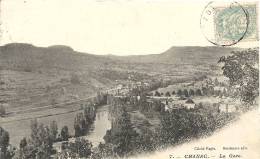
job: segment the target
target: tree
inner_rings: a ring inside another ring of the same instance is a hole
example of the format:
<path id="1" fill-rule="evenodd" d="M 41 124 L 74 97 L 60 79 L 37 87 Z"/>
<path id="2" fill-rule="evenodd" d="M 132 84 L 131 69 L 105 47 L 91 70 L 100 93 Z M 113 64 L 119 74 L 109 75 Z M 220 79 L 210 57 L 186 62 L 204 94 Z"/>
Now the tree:
<path id="1" fill-rule="evenodd" d="M 82 114 L 84 113 L 78 113 L 75 118 L 74 122 L 75 136 L 76 137 L 77 137 L 85 135 L 89 128 L 91 123 L 88 119 L 86 119 L 84 115 Z"/>
<path id="2" fill-rule="evenodd" d="M 93 152 L 92 159 L 102 159 L 114 157 L 113 155 L 114 153 L 113 154 L 113 149 L 112 144 L 105 144 L 101 143 L 98 145 L 98 149 L 94 149 L 95 151 Z"/>
<path id="3" fill-rule="evenodd" d="M 107 104 L 107 94 L 101 93 L 103 92 L 98 92 L 97 95 L 96 100 L 97 98 L 97 103 L 98 105 L 102 105 Z"/>
<path id="4" fill-rule="evenodd" d="M 26 150 L 28 144 L 26 138 L 24 137 L 20 142 L 19 149 L 20 147 L 19 152 L 19 159 L 25 159 L 27 157 L 28 158 L 26 154 L 27 153 Z"/>
<path id="5" fill-rule="evenodd" d="M 174 91 L 172 91 L 172 95 L 175 95 L 177 93 Z"/>
<path id="6" fill-rule="evenodd" d="M 196 95 L 195 94 L 194 90 L 192 89 L 189 90 L 189 95 L 192 96 Z"/>
<path id="7" fill-rule="evenodd" d="M 165 95 L 165 96 L 170 97 L 171 96 L 170 92 L 167 91 Z"/>
<path id="8" fill-rule="evenodd" d="M 136 131 L 134 129 L 130 119 L 130 115 L 126 112 L 125 108 L 123 108 L 122 113 L 119 117 L 116 124 L 112 127 L 114 128 L 108 131 L 107 132 L 104 138 L 106 144 L 112 144 L 114 147 L 114 152 L 120 156 L 125 156 L 130 154 L 133 153 L 136 148 L 136 142 L 138 135 Z"/>
<path id="9" fill-rule="evenodd" d="M 68 149 L 70 149 L 72 153 L 76 153 L 80 158 L 84 158 L 82 157 L 88 158 L 92 153 L 92 143 L 89 142 L 89 141 L 82 138 L 76 138 L 75 143 L 71 142 L 73 143 L 69 143 L 69 145 Z"/>
<path id="10" fill-rule="evenodd" d="M 195 93 L 196 96 L 202 96 L 201 90 L 199 89 L 197 89 Z"/>
<path id="11" fill-rule="evenodd" d="M 92 105 L 94 104 L 88 104 L 90 105 L 86 105 L 84 108 L 84 117 L 86 121 L 86 123 L 89 127 L 91 123 L 92 124 L 95 119 L 96 115 L 96 110 L 94 106 Z"/>
<path id="12" fill-rule="evenodd" d="M 5 107 L 2 105 L 0 105 L 0 115 L 1 117 L 5 115 L 6 113 Z"/>
<path id="13" fill-rule="evenodd" d="M 63 126 L 61 130 L 61 134 L 60 132 L 61 136 L 62 141 L 68 141 L 69 135 L 69 131 L 67 126 Z"/>
<path id="14" fill-rule="evenodd" d="M 214 95 L 214 87 L 213 86 L 209 86 L 208 89 L 208 95 Z"/>
<path id="15" fill-rule="evenodd" d="M 27 141 L 25 137 L 20 141 L 20 147 L 19 145 L 20 149 L 21 149 L 25 148 L 27 145 Z"/>
<path id="16" fill-rule="evenodd" d="M 177 93 L 178 96 L 182 96 L 183 94 L 182 90 L 180 88 Z"/>
<path id="17" fill-rule="evenodd" d="M 14 155 L 14 151 L 11 149 L 9 149 L 9 133 L 1 127 L 0 128 L 0 159 L 11 159 Z"/>
<path id="18" fill-rule="evenodd" d="M 44 159 L 49 158 L 51 157 L 53 141 L 51 138 L 51 135 L 50 130 L 48 127 L 38 123 L 37 120 L 32 120 L 31 123 L 31 135 L 29 140 L 27 141 L 26 139 L 26 142 L 22 140 L 20 146 L 24 148 L 20 149 L 20 158 L 23 159 L 33 159 L 35 158 L 40 159 Z"/>
<path id="19" fill-rule="evenodd" d="M 74 120 L 74 125 L 75 133 L 75 137 L 78 137 L 82 135 L 81 124 L 82 123 L 81 120 L 84 120 L 83 115 L 82 113 L 78 113 L 77 115 L 76 113 L 76 116 Z"/>
<path id="20" fill-rule="evenodd" d="M 159 96 L 158 97 L 162 95 L 157 91 L 155 91 L 155 96 Z"/>
<path id="21" fill-rule="evenodd" d="M 223 75 L 229 78 L 230 86 L 233 87 L 238 88 L 241 102 L 245 103 L 246 104 L 252 104 L 256 101 L 255 100 L 259 95 L 259 50 L 260 49 L 257 48 L 253 49 L 249 49 L 241 51 L 236 51 L 231 52 L 231 55 L 221 57 L 218 63 L 221 63 L 225 65 L 222 67 L 223 73 Z"/>
<path id="22" fill-rule="evenodd" d="M 221 91 L 219 90 L 215 90 L 214 93 L 216 96 L 222 96 Z"/>
<path id="23" fill-rule="evenodd" d="M 51 138 L 50 131 L 48 127 L 49 126 L 45 126 L 42 124 L 40 124 L 38 128 L 38 132 L 37 137 L 38 135 L 39 143 L 40 145 L 37 146 L 37 150 L 36 157 L 40 159 L 50 158 L 52 150 L 52 146 L 53 142 Z"/>
<path id="24" fill-rule="evenodd" d="M 199 137 L 204 131 L 207 131 L 207 127 L 206 122 L 207 122 L 207 118 L 206 116 L 201 114 L 202 113 L 189 113 L 188 120 L 190 121 L 190 125 L 191 135 L 195 137 Z"/>
<path id="25" fill-rule="evenodd" d="M 186 96 L 184 97 L 189 97 L 189 93 L 188 93 L 187 89 L 184 89 L 183 94 Z"/>
<path id="26" fill-rule="evenodd" d="M 137 143 L 137 149 L 138 153 L 140 153 L 154 150 L 156 146 L 154 142 L 154 137 L 153 139 L 154 135 L 153 132 L 147 128 L 145 128 L 142 133 L 138 136 Z"/>
<path id="27" fill-rule="evenodd" d="M 207 97 L 208 93 L 208 89 L 206 87 L 202 87 L 203 96 L 204 95 L 206 95 Z"/>
<path id="28" fill-rule="evenodd" d="M 222 94 L 223 96 L 227 96 L 227 91 L 224 87 Z"/>
<path id="29" fill-rule="evenodd" d="M 185 109 L 178 109 L 180 110 L 175 110 L 171 112 L 165 112 L 161 118 L 161 127 L 160 132 L 162 143 L 167 145 L 168 144 L 173 144 L 177 142 L 183 138 L 189 135 L 191 130 L 190 129 L 190 122 L 191 121 L 187 120 L 189 115 L 188 116 L 188 111 Z"/>
<path id="30" fill-rule="evenodd" d="M 53 142 L 55 142 L 57 138 L 58 130 L 58 126 L 56 121 L 52 121 L 50 124 L 50 136 Z"/>
<path id="31" fill-rule="evenodd" d="M 75 137 L 80 137 L 82 135 L 80 126 L 77 124 L 75 126 L 74 124 L 75 133 Z"/>

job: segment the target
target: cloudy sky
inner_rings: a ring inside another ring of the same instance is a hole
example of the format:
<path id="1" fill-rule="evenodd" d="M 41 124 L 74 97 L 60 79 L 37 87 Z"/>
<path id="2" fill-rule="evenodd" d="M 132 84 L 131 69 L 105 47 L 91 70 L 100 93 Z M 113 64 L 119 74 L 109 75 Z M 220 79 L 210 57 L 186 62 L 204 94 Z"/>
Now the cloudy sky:
<path id="1" fill-rule="evenodd" d="M 64 45 L 70 46 L 76 50 L 96 54 L 115 54 L 120 55 L 160 53 L 166 50 L 172 46 L 191 46 L 189 45 L 212 46 L 204 37 L 200 28 L 200 20 L 201 14 L 208 1 L 185 1 L 187 2 L 168 0 L 134 0 L 1 0 L 1 29 L 2 33 L 0 41 L 1 45 L 12 42 L 31 43 L 37 46 Z"/>

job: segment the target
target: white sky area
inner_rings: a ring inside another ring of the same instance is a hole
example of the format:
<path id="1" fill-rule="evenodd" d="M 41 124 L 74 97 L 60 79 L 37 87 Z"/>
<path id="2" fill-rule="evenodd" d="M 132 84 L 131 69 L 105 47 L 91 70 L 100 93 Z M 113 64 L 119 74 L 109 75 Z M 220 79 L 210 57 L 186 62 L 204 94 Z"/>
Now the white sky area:
<path id="1" fill-rule="evenodd" d="M 173 46 L 212 46 L 212 44 L 206 40 L 201 31 L 200 26 L 200 20 L 201 14 L 208 1 L 191 1 L 157 0 L 62 0 L 1 0 L 1 29 L 2 33 L 0 41 L 0 45 L 14 42 L 25 43 L 30 43 L 37 46 L 63 45 L 67 45 L 78 51 L 96 54 L 113 54 L 120 55 L 161 53 Z"/>

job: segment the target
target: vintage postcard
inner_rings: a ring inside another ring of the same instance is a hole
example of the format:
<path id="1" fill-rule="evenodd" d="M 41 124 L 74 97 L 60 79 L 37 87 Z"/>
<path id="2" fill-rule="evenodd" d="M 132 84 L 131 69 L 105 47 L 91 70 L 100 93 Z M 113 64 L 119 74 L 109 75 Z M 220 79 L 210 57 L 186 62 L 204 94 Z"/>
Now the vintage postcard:
<path id="1" fill-rule="evenodd" d="M 245 0 L 238 1 L 178 0 L 0 0 L 0 159 L 196 159 L 260 159 L 260 122 L 259 89 L 259 1 Z"/>

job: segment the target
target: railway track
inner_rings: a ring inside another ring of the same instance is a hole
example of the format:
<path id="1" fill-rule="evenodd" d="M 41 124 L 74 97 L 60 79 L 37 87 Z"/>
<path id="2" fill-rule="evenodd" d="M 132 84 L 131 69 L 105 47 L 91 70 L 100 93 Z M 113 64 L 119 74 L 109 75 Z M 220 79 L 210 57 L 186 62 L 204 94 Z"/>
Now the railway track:
<path id="1" fill-rule="evenodd" d="M 93 99 L 97 96 L 94 95 L 83 99 L 82 99 L 66 102 L 54 104 L 47 105 L 39 107 L 34 107 L 32 108 L 8 112 L 9 116 L 11 114 L 15 115 L 17 114 L 21 114 L 34 111 L 39 111 L 43 109 L 49 109 L 62 108 L 67 107 L 74 104 L 82 104 L 80 103 L 85 102 Z M 57 113 L 51 114 L 47 114 L 30 117 L 26 117 L 21 119 L 17 119 L 5 121 L 1 121 L 0 119 L 0 124 L 15 122 L 20 121 L 31 120 L 37 118 L 43 118 L 47 117 L 60 115 L 67 114 L 68 114 L 82 110 L 82 108 L 78 108 L 78 109 L 71 110 L 64 112 Z M 103 92 L 110 92 L 114 90 L 112 89 L 110 89 L 105 91 Z"/>
<path id="2" fill-rule="evenodd" d="M 81 102 L 85 102 L 94 98 L 96 96 L 93 96 L 83 99 L 67 102 L 61 103 L 50 105 L 48 105 L 40 107 L 27 109 L 23 110 L 15 111 L 8 112 L 9 116 L 11 114 L 22 114 L 27 112 L 36 111 L 38 110 L 39 111 L 43 109 L 50 109 L 66 107 L 70 105 L 77 104 L 79 104 Z M 77 108 L 79 109 L 70 110 L 65 112 L 50 114 L 40 115 L 32 117 L 28 117 L 20 119 L 17 119 L 5 121 L 0 121 L 0 124 L 15 122 L 20 121 L 29 120 L 37 118 L 43 118 L 47 117 L 54 116 L 76 112 L 80 110 L 82 110 L 82 108 Z"/>
<path id="3" fill-rule="evenodd" d="M 76 112 L 82 110 L 81 108 L 79 109 L 73 110 L 65 112 L 59 113 L 50 114 L 42 115 L 31 117 L 24 118 L 22 119 L 18 119 L 6 121 L 0 122 L 2 124 L 10 123 L 15 122 L 30 120 L 43 118 L 48 117 L 60 115 L 68 114 Z"/>
<path id="4" fill-rule="evenodd" d="M 40 109 L 56 108 L 60 108 L 73 104 L 78 104 L 76 103 L 87 101 L 94 98 L 96 96 L 93 96 L 83 99 L 76 100 L 62 103 L 52 104 L 44 106 L 39 107 L 35 107 L 27 109 L 20 110 L 14 111 L 7 112 L 10 114 L 19 114 L 24 112 L 33 111 Z"/>

